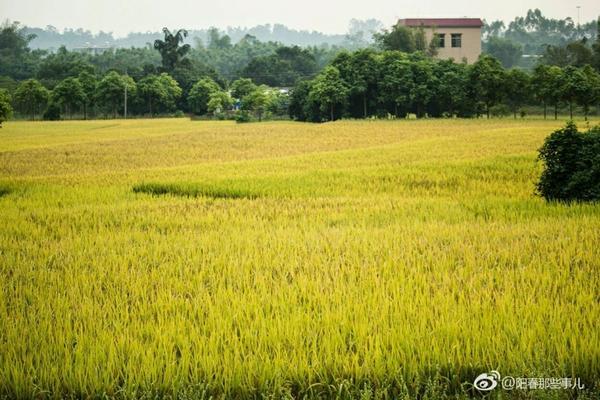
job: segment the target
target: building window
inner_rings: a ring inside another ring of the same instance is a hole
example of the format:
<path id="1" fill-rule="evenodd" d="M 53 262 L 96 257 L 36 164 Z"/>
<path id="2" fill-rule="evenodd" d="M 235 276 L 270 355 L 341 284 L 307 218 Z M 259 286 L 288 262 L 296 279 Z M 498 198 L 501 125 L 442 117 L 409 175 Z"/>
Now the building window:
<path id="1" fill-rule="evenodd" d="M 442 34 L 437 34 L 437 46 L 440 48 L 444 48 L 445 46 L 445 34 L 441 33 Z"/>
<path id="2" fill-rule="evenodd" d="M 455 34 L 451 34 L 451 46 L 454 48 L 458 48 L 462 47 L 462 34 L 457 33 Z"/>

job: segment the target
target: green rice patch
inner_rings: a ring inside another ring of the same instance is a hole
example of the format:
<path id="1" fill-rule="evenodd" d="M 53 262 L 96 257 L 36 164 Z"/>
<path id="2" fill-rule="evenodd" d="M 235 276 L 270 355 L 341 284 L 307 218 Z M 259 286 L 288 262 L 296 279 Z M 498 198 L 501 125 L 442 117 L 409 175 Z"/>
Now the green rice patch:
<path id="1" fill-rule="evenodd" d="M 144 183 L 133 186 L 133 193 L 144 193 L 157 196 L 164 195 L 168 195 L 186 197 L 204 197 L 216 199 L 254 199 L 260 196 L 259 194 L 243 188 L 233 187 L 225 185 L 205 184 L 190 183 L 188 184 L 175 184 L 153 183 Z"/>

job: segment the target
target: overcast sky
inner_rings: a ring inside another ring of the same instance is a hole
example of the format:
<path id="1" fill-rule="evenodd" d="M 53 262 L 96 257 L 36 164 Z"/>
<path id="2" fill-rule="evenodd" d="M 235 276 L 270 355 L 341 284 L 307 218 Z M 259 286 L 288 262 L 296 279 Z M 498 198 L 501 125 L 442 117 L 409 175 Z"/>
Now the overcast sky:
<path id="1" fill-rule="evenodd" d="M 29 26 L 42 27 L 53 25 L 59 29 L 80 27 L 95 32 L 102 30 L 123 36 L 132 31 L 158 31 L 164 26 L 175 28 L 183 27 L 191 29 L 215 26 L 222 28 L 229 26 L 251 26 L 268 23 L 282 23 L 292 28 L 322 31 L 326 33 L 345 33 L 350 19 L 376 18 L 390 26 L 397 18 L 410 17 L 480 17 L 489 20 L 501 19 L 506 21 L 525 14 L 528 8 L 540 8 L 545 15 L 556 18 L 572 17 L 577 22 L 577 5 L 581 6 L 581 22 L 589 21 L 598 17 L 600 13 L 600 0 L 422 0 L 414 1 L 392 0 L 297 0 L 293 1 L 275 0 L 172 0 L 0 0 L 0 18 L 20 22 Z"/>

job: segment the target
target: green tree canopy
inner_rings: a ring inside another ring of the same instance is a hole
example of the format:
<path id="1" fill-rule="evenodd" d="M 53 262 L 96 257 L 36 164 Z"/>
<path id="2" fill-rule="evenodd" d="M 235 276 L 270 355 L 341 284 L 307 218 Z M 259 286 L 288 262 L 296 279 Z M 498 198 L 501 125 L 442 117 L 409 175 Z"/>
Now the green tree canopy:
<path id="1" fill-rule="evenodd" d="M 504 88 L 505 80 L 504 70 L 498 60 L 488 55 L 482 55 L 471 67 L 469 73 L 471 92 L 473 98 L 485 105 L 487 117 L 489 118 L 490 114 L 490 108 L 502 100 L 505 94 Z"/>
<path id="2" fill-rule="evenodd" d="M 11 100 L 10 95 L 6 89 L 0 89 L 0 128 L 2 127 L 2 123 L 10 118 L 12 115 L 13 109 L 12 111 Z"/>
<path id="3" fill-rule="evenodd" d="M 251 79 L 247 78 L 241 78 L 236 80 L 232 83 L 230 88 L 232 97 L 236 99 L 241 99 L 256 89 L 256 86 Z"/>
<path id="4" fill-rule="evenodd" d="M 508 39 L 497 37 L 490 37 L 484 45 L 484 52 L 498 59 L 506 69 L 517 65 L 523 54 L 523 48 L 521 44 L 512 41 Z"/>
<path id="5" fill-rule="evenodd" d="M 30 116 L 33 121 L 37 115 L 43 112 L 50 97 L 50 92 L 38 81 L 34 79 L 29 79 L 20 83 L 13 96 L 16 107 L 22 113 L 30 115 Z"/>
<path id="6" fill-rule="evenodd" d="M 113 117 L 116 118 L 118 110 L 124 103 L 125 93 L 125 88 L 127 87 L 128 100 L 134 98 L 136 91 L 136 85 L 131 77 L 118 74 L 116 71 L 111 71 L 98 83 L 97 92 L 97 102 L 107 110 L 112 111 Z"/>
<path id="7" fill-rule="evenodd" d="M 184 41 L 188 34 L 186 30 L 181 29 L 173 33 L 166 27 L 163 30 L 164 38 L 163 40 L 157 39 L 154 43 L 154 48 L 159 51 L 162 59 L 162 65 L 165 70 L 169 72 L 174 70 L 176 66 L 177 66 L 183 62 L 184 58 L 190 50 L 190 44 L 185 44 L 181 45 Z"/>
<path id="8" fill-rule="evenodd" d="M 506 74 L 506 79 L 505 88 L 507 100 L 515 119 L 516 119 L 518 109 L 526 103 L 531 97 L 531 78 L 525 71 L 517 68 L 509 70 Z"/>
<path id="9" fill-rule="evenodd" d="M 203 78 L 197 82 L 193 85 L 188 96 L 188 102 L 193 112 L 194 112 L 200 115 L 206 114 L 208 111 L 208 103 L 212 94 L 221 90 L 218 84 L 209 78 Z"/>
<path id="10" fill-rule="evenodd" d="M 52 91 L 52 100 L 65 109 L 66 113 L 72 116 L 73 111 L 77 109 L 85 103 L 86 99 L 86 95 L 82 85 L 78 78 L 69 77 L 58 83 Z"/>
<path id="11" fill-rule="evenodd" d="M 335 117 L 336 106 L 343 106 L 346 102 L 349 91 L 345 83 L 340 76 L 340 72 L 335 66 L 328 66 L 315 78 L 309 96 L 313 101 L 321 105 L 321 110 L 329 112 L 330 121 L 334 121 Z"/>

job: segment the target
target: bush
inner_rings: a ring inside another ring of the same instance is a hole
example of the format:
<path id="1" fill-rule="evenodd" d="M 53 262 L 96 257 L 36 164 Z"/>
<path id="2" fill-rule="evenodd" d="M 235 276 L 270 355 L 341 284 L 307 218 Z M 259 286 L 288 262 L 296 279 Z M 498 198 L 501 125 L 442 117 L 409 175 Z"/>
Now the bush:
<path id="1" fill-rule="evenodd" d="M 60 113 L 61 113 L 60 106 L 55 103 L 50 103 L 52 104 L 49 104 L 46 110 L 43 115 L 43 119 L 45 120 L 54 121 L 60 120 L 61 116 Z"/>
<path id="2" fill-rule="evenodd" d="M 539 151 L 539 159 L 543 162 L 545 167 L 537 186 L 538 191 L 546 200 L 571 201 L 594 201 L 600 199 L 600 126 L 593 128 L 586 133 L 579 132 L 574 122 L 569 122 L 565 127 L 554 132 L 546 139 L 544 144 Z"/>
<path id="3" fill-rule="evenodd" d="M 235 116 L 235 121 L 238 123 L 245 123 L 253 121 L 250 115 L 247 111 L 239 111 Z"/>

